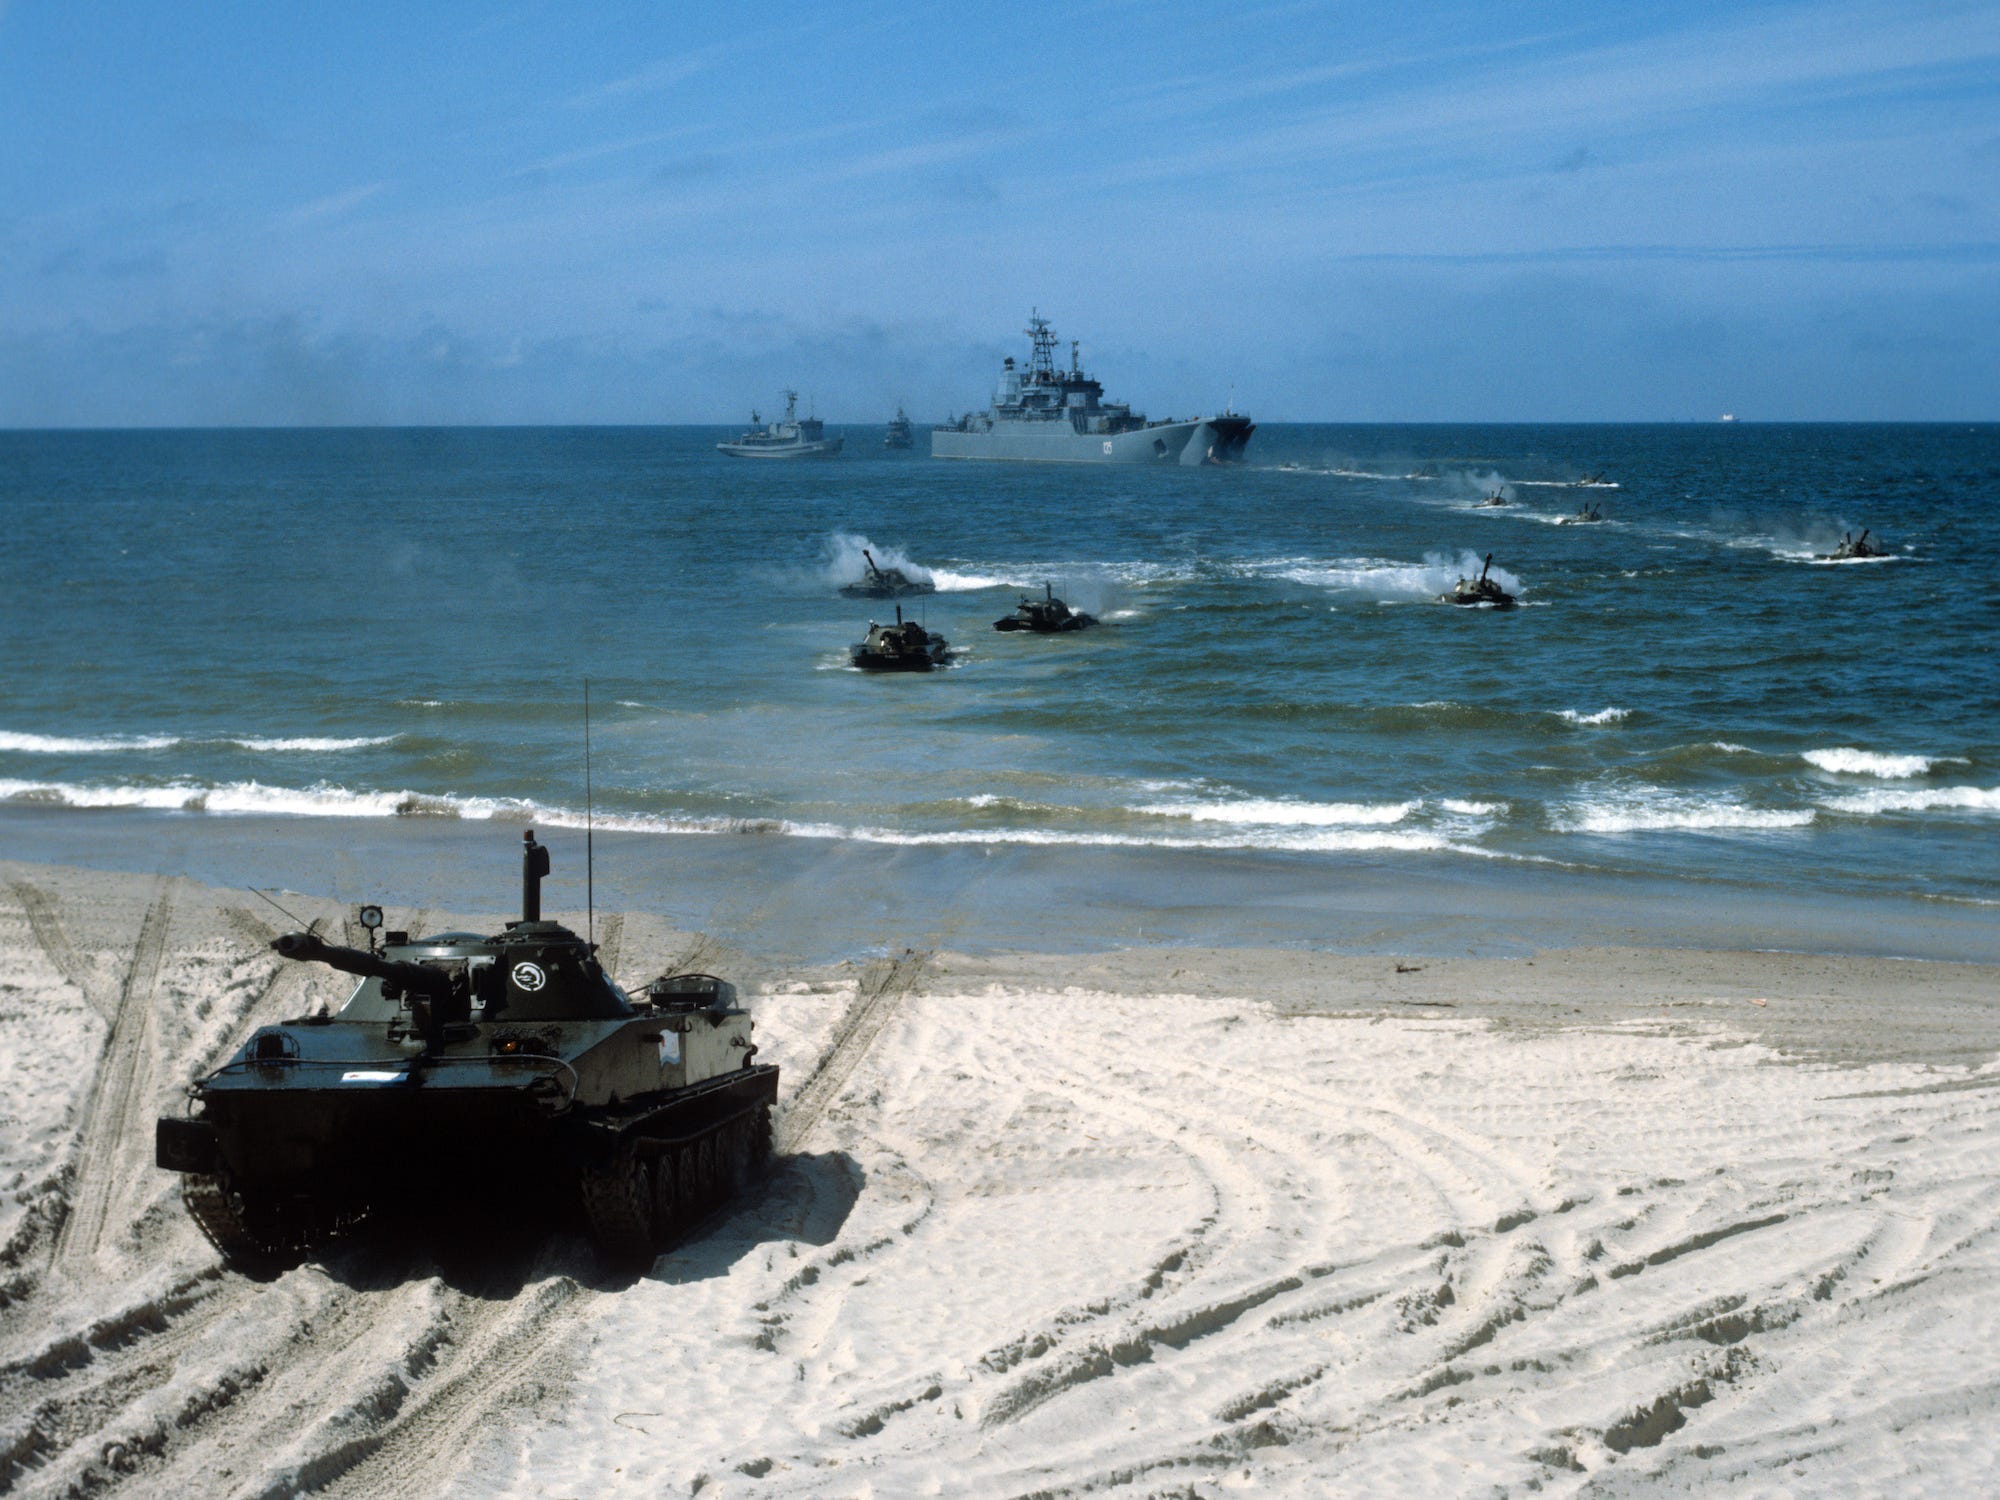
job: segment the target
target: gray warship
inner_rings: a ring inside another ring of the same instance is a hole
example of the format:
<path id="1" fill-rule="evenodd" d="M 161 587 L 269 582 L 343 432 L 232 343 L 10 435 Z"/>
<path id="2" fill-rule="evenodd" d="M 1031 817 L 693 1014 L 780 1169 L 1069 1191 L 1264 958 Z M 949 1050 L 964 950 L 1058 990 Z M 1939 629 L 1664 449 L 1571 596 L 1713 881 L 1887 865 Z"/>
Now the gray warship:
<path id="1" fill-rule="evenodd" d="M 1217 416 L 1179 421 L 1151 421 L 1124 403 L 1102 401 L 1103 385 L 1080 370 L 1077 342 L 1072 341 L 1069 368 L 1060 370 L 1055 363 L 1056 338 L 1048 321 L 1032 314 L 1027 330 L 1032 350 L 1025 370 L 1008 356 L 989 411 L 967 414 L 932 430 L 932 457 L 949 459 L 1128 464 L 1220 464 L 1240 461 L 1255 427 L 1251 419 L 1228 410 Z"/>
<path id="2" fill-rule="evenodd" d="M 783 392 L 786 401 L 785 414 L 782 419 L 759 428 L 760 416 L 754 409 L 751 415 L 752 429 L 736 438 L 716 445 L 718 451 L 735 457 L 787 459 L 832 457 L 841 451 L 844 439 L 840 437 L 826 438 L 823 422 L 814 417 L 799 419 L 796 415 L 797 392 L 788 389 Z"/>

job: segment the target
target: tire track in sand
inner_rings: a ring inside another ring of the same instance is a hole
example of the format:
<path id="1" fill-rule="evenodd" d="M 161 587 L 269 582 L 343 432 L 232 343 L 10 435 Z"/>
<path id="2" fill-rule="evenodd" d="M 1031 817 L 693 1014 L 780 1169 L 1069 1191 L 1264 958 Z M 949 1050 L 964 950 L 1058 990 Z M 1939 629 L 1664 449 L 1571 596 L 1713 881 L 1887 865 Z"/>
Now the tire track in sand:
<path id="1" fill-rule="evenodd" d="M 902 1000 L 921 979 L 932 954 L 907 948 L 901 956 L 871 965 L 858 985 L 856 1000 L 838 1027 L 819 1063 L 784 1106 L 775 1134 L 777 1151 L 790 1153 L 805 1143 L 897 1011 Z"/>
<path id="2" fill-rule="evenodd" d="M 99 992 L 89 964 L 75 947 L 62 924 L 54 903 L 44 891 L 24 880 L 10 883 L 10 892 L 22 906 L 34 938 L 60 974 L 82 994 L 88 1004 L 108 1023 L 113 1019 L 115 1005 Z"/>
<path id="3" fill-rule="evenodd" d="M 103 1051 L 84 1105 L 84 1123 L 77 1156 L 78 1170 L 68 1212 L 56 1236 L 52 1262 L 72 1275 L 82 1272 L 96 1256 L 105 1238 L 112 1202 L 131 1151 L 129 1126 L 134 1104 L 141 1099 L 153 1048 L 154 994 L 173 913 L 171 889 L 160 890 L 143 917 Z"/>

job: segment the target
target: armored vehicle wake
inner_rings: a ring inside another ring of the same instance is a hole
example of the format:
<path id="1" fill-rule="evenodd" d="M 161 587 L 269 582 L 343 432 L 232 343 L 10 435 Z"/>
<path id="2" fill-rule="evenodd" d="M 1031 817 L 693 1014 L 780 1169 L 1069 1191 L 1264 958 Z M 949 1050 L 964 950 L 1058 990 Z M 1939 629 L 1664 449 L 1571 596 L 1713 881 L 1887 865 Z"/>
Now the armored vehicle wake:
<path id="1" fill-rule="evenodd" d="M 899 605 L 894 625 L 884 625 L 871 621 L 865 640 L 852 646 L 851 661 L 856 668 L 873 671 L 929 671 L 945 662 L 949 653 L 945 637 L 928 631 L 917 621 L 904 622 Z"/>
<path id="2" fill-rule="evenodd" d="M 1057 633 L 1084 629 L 1097 623 L 1095 617 L 1081 611 L 1073 611 L 1062 601 L 1053 597 L 1052 584 L 1045 584 L 1045 600 L 1039 601 L 1023 598 L 1012 614 L 994 622 L 994 629 L 1002 632 L 1027 631 L 1038 633 Z"/>
<path id="3" fill-rule="evenodd" d="M 380 908 L 362 908 L 369 948 L 333 946 L 310 932 L 285 933 L 271 945 L 287 959 L 322 963 L 362 979 L 342 1008 L 264 1026 L 223 1066 L 189 1086 L 189 1113 L 157 1121 L 156 1164 L 183 1174 L 183 1199 L 197 1224 L 229 1261 L 249 1267 L 283 1265 L 375 1212 L 459 1199 L 554 1215 L 578 1206 L 601 1259 L 626 1269 L 650 1265 L 656 1251 L 769 1154 L 778 1068 L 754 1063 L 751 1022 L 726 982 L 708 974 L 664 975 L 634 997 L 602 970 L 591 942 L 541 916 L 540 885 L 550 860 L 531 830 L 524 834 L 523 916 L 496 934 L 446 933 L 417 939 L 392 930 L 376 945 Z"/>
<path id="4" fill-rule="evenodd" d="M 1888 550 L 1880 545 L 1869 541 L 1870 529 L 1865 529 L 1858 538 L 1845 534 L 1832 553 L 1821 555 L 1822 560 L 1843 561 L 1882 558 L 1889 556 Z"/>
<path id="5" fill-rule="evenodd" d="M 1485 606 L 1497 608 L 1513 608 L 1516 603 L 1515 598 L 1489 577 L 1492 554 L 1488 553 L 1480 574 L 1476 579 L 1459 578 L 1450 593 L 1439 595 L 1439 602 L 1464 606 Z"/>
<path id="6" fill-rule="evenodd" d="M 893 598 L 935 592 L 935 584 L 928 579 L 916 579 L 896 567 L 882 568 L 876 564 L 870 551 L 864 548 L 862 552 L 866 570 L 861 580 L 841 586 L 839 591 L 843 596 L 858 598 Z"/>

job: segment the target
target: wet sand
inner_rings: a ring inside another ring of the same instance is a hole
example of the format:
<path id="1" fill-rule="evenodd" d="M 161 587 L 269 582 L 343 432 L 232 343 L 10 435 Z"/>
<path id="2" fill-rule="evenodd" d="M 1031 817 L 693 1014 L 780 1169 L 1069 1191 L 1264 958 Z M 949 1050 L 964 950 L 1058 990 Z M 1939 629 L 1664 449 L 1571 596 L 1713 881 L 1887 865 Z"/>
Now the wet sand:
<path id="1" fill-rule="evenodd" d="M 698 966 L 738 978 L 784 1084 L 779 1167 L 634 1280 L 606 1280 L 572 1232 L 470 1253 L 362 1240 L 266 1284 L 221 1271 L 150 1160 L 152 1119 L 257 1026 L 345 994 L 339 977 L 277 960 L 264 945 L 286 920 L 252 895 L 170 875 L 0 863 L 0 1479 L 23 1493 L 977 1495 L 1976 1493 L 2000 1471 L 1999 1237 L 2000 968 L 1878 956 L 1577 941 L 1529 946 L 1502 925 L 1485 951 L 1337 951 L 1339 944 L 1103 945 L 1058 952 L 951 942 L 947 923 L 897 934 L 894 907 L 851 888 L 877 952 L 801 962 L 772 906 L 707 901 L 713 928 L 679 919 L 705 898 L 665 878 L 648 904 L 633 874 L 600 885 L 596 935 L 621 979 Z M 319 890 L 276 896 L 300 918 L 351 916 L 342 899 L 385 898 L 391 925 L 433 931 L 502 921 L 501 904 L 411 903 L 351 852 Z M 512 893 L 511 867 L 481 838 L 412 838 L 439 891 Z M 242 859 L 188 835 L 186 868 Z"/>

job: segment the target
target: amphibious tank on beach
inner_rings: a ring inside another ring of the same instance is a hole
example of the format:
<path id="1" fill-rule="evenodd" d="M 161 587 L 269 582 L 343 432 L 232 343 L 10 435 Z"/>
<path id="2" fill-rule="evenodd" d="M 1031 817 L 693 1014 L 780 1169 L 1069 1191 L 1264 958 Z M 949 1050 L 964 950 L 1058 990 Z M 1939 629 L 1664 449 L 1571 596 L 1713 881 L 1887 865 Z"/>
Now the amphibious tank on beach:
<path id="1" fill-rule="evenodd" d="M 891 598 L 935 592 L 935 584 L 927 579 L 915 579 L 896 567 L 882 568 L 876 564 L 870 551 L 864 548 L 861 552 L 867 569 L 860 580 L 842 586 L 838 592 L 847 597 L 864 598 Z"/>
<path id="2" fill-rule="evenodd" d="M 917 621 L 904 622 L 899 605 L 894 625 L 885 625 L 871 621 L 865 639 L 852 647 L 851 662 L 857 668 L 872 671 L 928 671 L 944 663 L 949 653 L 945 637 L 928 631 Z"/>
<path id="3" fill-rule="evenodd" d="M 524 833 L 522 917 L 497 933 L 381 934 L 379 907 L 361 908 L 368 949 L 331 945 L 310 931 L 282 934 L 271 946 L 289 960 L 323 963 L 362 980 L 343 1007 L 261 1027 L 230 1060 L 189 1087 L 189 1112 L 157 1120 L 156 1164 L 183 1174 L 183 1198 L 195 1222 L 230 1262 L 249 1267 L 284 1265 L 379 1210 L 466 1200 L 555 1216 L 578 1206 L 601 1259 L 622 1269 L 649 1266 L 657 1250 L 769 1155 L 778 1068 L 756 1062 L 751 1023 L 727 982 L 708 974 L 663 975 L 633 996 L 600 967 L 592 942 L 541 916 L 540 885 L 550 858 L 531 830 Z"/>
<path id="4" fill-rule="evenodd" d="M 1858 538 L 1846 533 L 1833 552 L 1821 555 L 1823 560 L 1845 561 L 1888 557 L 1888 551 L 1878 543 L 1869 542 L 1870 529 L 1865 529 Z"/>
<path id="5" fill-rule="evenodd" d="M 1045 584 L 1045 600 L 1039 601 L 1023 598 L 1012 614 L 994 622 L 994 629 L 1003 632 L 1026 631 L 1037 633 L 1059 633 L 1087 628 L 1097 623 L 1095 617 L 1080 611 L 1072 611 L 1064 601 L 1054 598 L 1051 584 Z"/>
<path id="6" fill-rule="evenodd" d="M 1492 554 L 1488 553 L 1480 573 L 1476 579 L 1459 578 L 1450 593 L 1439 595 L 1439 602 L 1465 606 L 1487 606 L 1497 608 L 1513 608 L 1516 602 L 1514 597 L 1489 578 Z"/>

